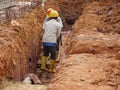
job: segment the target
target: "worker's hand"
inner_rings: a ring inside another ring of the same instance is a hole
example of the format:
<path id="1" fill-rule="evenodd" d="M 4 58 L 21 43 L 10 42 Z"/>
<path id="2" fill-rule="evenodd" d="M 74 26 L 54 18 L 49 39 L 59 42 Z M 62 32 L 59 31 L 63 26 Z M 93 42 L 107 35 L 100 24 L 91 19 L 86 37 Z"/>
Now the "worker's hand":
<path id="1" fill-rule="evenodd" d="M 59 16 L 57 19 L 58 22 L 61 22 L 61 18 Z"/>

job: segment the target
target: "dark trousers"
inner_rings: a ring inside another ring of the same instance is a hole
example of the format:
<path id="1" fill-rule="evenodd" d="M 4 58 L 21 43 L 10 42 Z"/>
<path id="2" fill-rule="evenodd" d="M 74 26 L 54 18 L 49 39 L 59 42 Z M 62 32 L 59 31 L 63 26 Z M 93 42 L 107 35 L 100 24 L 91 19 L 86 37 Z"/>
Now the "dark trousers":
<path id="1" fill-rule="evenodd" d="M 49 56 L 49 54 L 51 54 L 50 58 L 51 56 L 51 59 L 55 60 L 56 58 L 56 46 L 43 46 L 44 55 L 43 53 L 44 56 Z"/>

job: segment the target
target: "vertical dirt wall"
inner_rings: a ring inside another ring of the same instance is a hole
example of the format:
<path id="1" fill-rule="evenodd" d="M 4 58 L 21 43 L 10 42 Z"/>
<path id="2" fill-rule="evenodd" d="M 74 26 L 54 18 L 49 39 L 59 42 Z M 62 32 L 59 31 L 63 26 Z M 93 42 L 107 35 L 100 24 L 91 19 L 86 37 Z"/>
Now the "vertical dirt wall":
<path id="1" fill-rule="evenodd" d="M 72 30 L 69 36 L 65 42 L 64 50 L 66 50 L 66 54 L 68 55 L 66 58 L 61 60 L 57 69 L 56 75 L 51 84 L 50 86 L 49 84 L 50 90 L 101 90 L 117 90 L 116 88 L 120 86 L 119 83 L 120 77 L 119 73 L 120 69 L 119 60 L 118 60 L 120 56 L 120 44 L 119 40 L 120 36 L 119 34 L 120 26 L 119 28 L 120 18 L 120 14 L 119 16 L 120 8 L 120 1 L 118 0 L 84 0 L 84 1 L 81 8 L 83 8 L 81 14 L 74 24 L 72 28 Z M 78 4 L 80 0 L 60 0 L 63 2 L 62 5 L 66 5 L 62 7 L 69 6 L 63 9 L 67 10 L 66 11 L 65 15 L 67 15 L 69 11 L 69 9 L 67 9 L 72 7 L 74 2 L 78 2 Z M 74 14 L 74 9 L 68 14 L 72 16 L 73 12 Z M 76 11 L 80 11 L 80 8 L 76 8 Z M 118 59 L 116 59 L 116 54 L 117 52 L 117 57 Z M 78 14 L 79 16 L 79 13 L 75 13 Z"/>
<path id="2" fill-rule="evenodd" d="M 119 40 L 120 36 L 120 15 L 120 1 L 118 0 L 86 0 L 83 5 L 83 10 L 81 15 L 79 18 L 72 27 L 73 31 L 68 38 L 67 42 L 68 41 L 71 41 L 67 43 L 68 47 L 67 48 L 66 54 L 71 55 L 76 54 L 80 54 L 87 53 L 95 55 L 105 54 L 106 56 L 110 56 L 111 59 L 113 56 L 113 61 L 110 65 L 110 70 L 107 72 L 106 83 L 112 86 L 112 85 L 116 87 L 119 85 L 119 78 L 120 80 L 119 74 L 120 66 L 119 68 L 120 53 L 119 55 L 120 49 L 120 44 Z M 114 64 L 113 62 L 115 62 L 116 62 L 116 65 L 112 65 Z"/>
<path id="3" fill-rule="evenodd" d="M 26 13 L 25 16 L 22 17 L 24 18 L 18 19 L 12 22 L 12 24 L 8 25 L 1 23 L 0 26 L 0 82 L 4 79 L 6 78 L 11 79 L 18 80 L 16 81 L 22 80 L 25 75 L 30 72 L 35 72 L 36 68 L 36 63 L 39 57 L 40 52 L 42 52 L 41 49 L 41 44 L 43 29 L 42 31 L 43 20 L 44 22 L 46 12 L 44 11 L 47 9 L 50 7 L 51 7 L 59 11 L 58 5 L 56 1 L 51 0 L 50 3 L 48 2 L 45 3 L 45 10 L 44 9 L 40 7 L 38 7 L 35 9 L 30 13 Z"/>
<path id="4" fill-rule="evenodd" d="M 38 8 L 31 13 L 27 13 L 22 19 L 18 20 L 16 20 L 19 25 L 14 24 L 16 25 L 13 26 L 11 25 L 8 26 L 4 25 L 3 27 L 1 24 L 0 29 L 1 30 L 0 37 L 0 71 L 0 79 L 3 79 L 3 77 L 17 80 L 21 80 L 25 74 L 26 74 L 31 71 L 32 72 L 34 71 L 35 67 L 35 63 L 40 53 L 40 47 L 42 32 L 42 23 L 44 15 L 42 16 L 40 15 L 44 12 L 39 8 Z M 30 61 L 32 65 L 31 67 L 30 65 Z"/>
<path id="5" fill-rule="evenodd" d="M 60 0 L 59 3 L 59 4 L 61 11 L 61 16 L 63 20 L 64 25 L 63 30 L 66 31 L 72 30 L 71 29 L 71 28 L 74 23 L 79 17 L 81 15 L 83 7 L 82 9 L 82 7 L 84 0 Z"/>
<path id="6" fill-rule="evenodd" d="M 120 7 L 120 1 L 116 0 L 110 0 L 112 1 L 107 0 L 99 1 L 100 0 L 96 1 L 92 0 L 90 1 L 86 1 L 86 3 L 84 2 L 83 6 L 83 10 L 81 15 L 77 21 L 75 23 L 72 28 L 73 28 L 73 32 L 70 36 L 72 39 L 68 48 L 68 50 L 67 52 L 71 53 L 69 54 L 76 53 L 110 53 L 114 53 L 118 52 L 120 48 L 119 47 L 119 34 L 120 26 L 119 28 L 120 20 L 119 10 L 120 11 L 119 5 Z M 81 42 L 78 42 L 79 41 Z"/>

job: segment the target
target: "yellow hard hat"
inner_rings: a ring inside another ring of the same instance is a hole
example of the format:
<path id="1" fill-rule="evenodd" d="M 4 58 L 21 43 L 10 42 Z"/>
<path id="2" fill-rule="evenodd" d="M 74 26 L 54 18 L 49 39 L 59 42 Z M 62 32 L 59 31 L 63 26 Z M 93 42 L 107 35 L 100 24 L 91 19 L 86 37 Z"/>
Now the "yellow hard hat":
<path id="1" fill-rule="evenodd" d="M 50 14 L 46 16 L 49 18 L 56 17 L 60 16 L 59 15 L 58 12 L 55 10 L 51 10 Z"/>

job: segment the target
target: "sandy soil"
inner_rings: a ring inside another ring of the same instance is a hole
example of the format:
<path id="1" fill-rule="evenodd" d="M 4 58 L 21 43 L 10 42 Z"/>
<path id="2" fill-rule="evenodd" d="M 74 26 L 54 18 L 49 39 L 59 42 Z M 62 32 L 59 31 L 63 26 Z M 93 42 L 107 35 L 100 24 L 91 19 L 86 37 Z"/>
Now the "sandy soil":
<path id="1" fill-rule="evenodd" d="M 35 85 L 25 84 L 17 82 L 11 82 L 13 81 L 9 82 L 4 82 L 4 86 L 3 89 L 0 90 L 47 90 L 47 87 L 43 85 Z"/>

